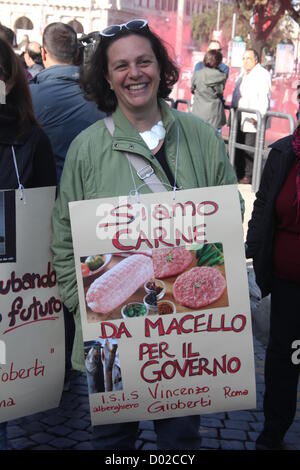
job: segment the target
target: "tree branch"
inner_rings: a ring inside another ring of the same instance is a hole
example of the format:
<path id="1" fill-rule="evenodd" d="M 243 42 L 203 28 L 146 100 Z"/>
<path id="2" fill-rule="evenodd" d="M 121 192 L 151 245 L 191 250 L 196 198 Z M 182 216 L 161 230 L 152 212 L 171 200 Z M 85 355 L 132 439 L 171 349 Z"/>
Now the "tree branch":
<path id="1" fill-rule="evenodd" d="M 283 16 L 284 16 L 286 8 L 285 3 L 287 2 L 283 1 L 282 1 L 279 6 L 278 10 L 274 16 L 273 14 L 273 17 L 269 26 L 264 30 L 262 34 L 262 38 L 266 39 L 270 34 L 273 30 L 281 18 Z"/>
<path id="2" fill-rule="evenodd" d="M 239 21 L 240 20 L 248 29 L 249 27 L 249 20 L 243 13 L 241 9 L 240 3 L 242 3 L 238 0 L 235 0 L 233 8 L 235 13 L 237 13 Z"/>

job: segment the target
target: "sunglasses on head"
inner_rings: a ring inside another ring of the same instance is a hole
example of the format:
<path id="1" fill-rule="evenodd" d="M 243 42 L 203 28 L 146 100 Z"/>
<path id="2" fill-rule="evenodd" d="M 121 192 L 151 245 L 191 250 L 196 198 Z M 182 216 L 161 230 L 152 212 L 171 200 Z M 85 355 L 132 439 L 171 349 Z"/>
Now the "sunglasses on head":
<path id="1" fill-rule="evenodd" d="M 148 27 L 148 21 L 144 19 L 133 19 L 135 20 L 131 20 L 126 23 L 118 25 L 113 25 L 109 26 L 100 32 L 100 35 L 106 37 L 113 37 L 119 33 L 124 29 L 125 29 L 129 31 L 137 31 L 145 28 Z"/>

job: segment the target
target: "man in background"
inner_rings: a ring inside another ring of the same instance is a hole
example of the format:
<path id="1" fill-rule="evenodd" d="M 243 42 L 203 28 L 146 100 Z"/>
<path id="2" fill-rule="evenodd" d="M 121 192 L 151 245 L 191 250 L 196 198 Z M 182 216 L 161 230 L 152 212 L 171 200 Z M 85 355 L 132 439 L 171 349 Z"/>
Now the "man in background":
<path id="1" fill-rule="evenodd" d="M 57 177 L 59 182 L 68 149 L 73 139 L 83 130 L 98 120 L 104 117 L 103 113 L 98 110 L 96 104 L 85 99 L 79 85 L 79 66 L 75 64 L 79 54 L 77 36 L 73 28 L 69 25 L 59 22 L 48 25 L 43 32 L 42 59 L 45 68 L 31 81 L 30 86 L 35 114 L 42 127 L 47 134 L 51 142 L 56 161 Z"/>
<path id="2" fill-rule="evenodd" d="M 67 152 L 72 141 L 80 132 L 98 120 L 103 118 L 104 114 L 98 110 L 96 104 L 85 99 L 79 85 L 79 71 L 78 60 L 79 52 L 76 32 L 71 26 L 60 22 L 56 22 L 49 25 L 44 29 L 41 55 L 45 69 L 38 73 L 30 83 L 32 97 L 35 114 L 37 119 L 48 136 L 51 142 L 56 162 L 57 180 L 60 181 Z M 64 307 L 66 354 L 66 366 L 65 391 L 69 385 L 69 372 L 71 368 L 71 357 L 75 328 L 73 315 Z"/>
<path id="3" fill-rule="evenodd" d="M 245 49 L 243 56 L 243 74 L 238 80 L 233 95 L 238 97 L 238 107 L 252 109 L 260 112 L 262 116 L 268 111 L 270 105 L 271 85 L 271 78 L 270 74 L 265 68 L 260 65 L 258 53 L 253 49 Z M 241 112 L 237 137 L 237 142 L 251 147 L 255 147 L 257 130 L 257 119 L 256 114 L 251 113 Z M 252 179 L 254 153 L 239 149 L 236 149 L 235 158 L 235 168 L 239 182 L 245 184 L 250 184 Z"/>
<path id="4" fill-rule="evenodd" d="M 38 73 L 44 69 L 41 53 L 41 46 L 39 43 L 35 42 L 30 42 L 27 47 L 24 54 L 24 60 L 26 64 L 28 72 L 30 73 L 32 78 L 34 78 Z"/>

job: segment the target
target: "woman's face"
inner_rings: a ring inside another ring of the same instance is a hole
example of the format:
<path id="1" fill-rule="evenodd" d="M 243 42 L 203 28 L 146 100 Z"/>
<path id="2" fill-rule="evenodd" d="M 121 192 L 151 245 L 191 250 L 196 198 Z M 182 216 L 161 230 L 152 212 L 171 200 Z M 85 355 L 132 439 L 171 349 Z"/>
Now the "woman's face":
<path id="1" fill-rule="evenodd" d="M 119 39 L 113 42 L 107 51 L 108 67 L 107 81 L 117 97 L 118 103 L 125 114 L 127 112 L 132 113 L 143 110 L 147 113 L 153 108 L 157 106 L 157 96 L 160 79 L 160 69 L 155 55 L 148 39 L 134 34 Z"/>

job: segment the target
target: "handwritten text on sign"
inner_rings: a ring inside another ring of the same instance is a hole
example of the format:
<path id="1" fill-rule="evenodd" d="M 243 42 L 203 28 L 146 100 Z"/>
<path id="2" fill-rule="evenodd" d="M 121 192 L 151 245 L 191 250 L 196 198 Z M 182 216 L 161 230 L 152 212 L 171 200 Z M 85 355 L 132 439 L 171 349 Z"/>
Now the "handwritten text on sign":
<path id="1" fill-rule="evenodd" d="M 58 405 L 62 391 L 64 371 L 64 336 L 62 310 L 62 305 L 57 284 L 56 274 L 53 268 L 50 250 L 51 226 L 51 216 L 55 199 L 55 187 L 47 188 L 24 189 L 25 204 L 20 198 L 17 191 L 2 192 L 2 211 L 0 215 L 2 222 L 3 242 L 1 247 L 0 268 L 0 413 L 0 422 L 7 421 L 52 408 Z M 5 344 L 5 361 L 1 357 L 2 344 Z"/>

